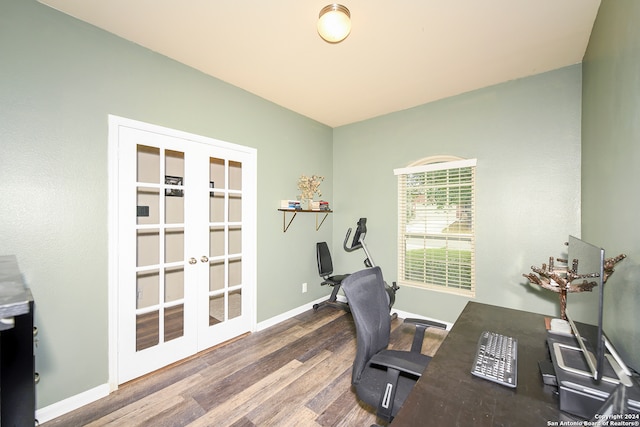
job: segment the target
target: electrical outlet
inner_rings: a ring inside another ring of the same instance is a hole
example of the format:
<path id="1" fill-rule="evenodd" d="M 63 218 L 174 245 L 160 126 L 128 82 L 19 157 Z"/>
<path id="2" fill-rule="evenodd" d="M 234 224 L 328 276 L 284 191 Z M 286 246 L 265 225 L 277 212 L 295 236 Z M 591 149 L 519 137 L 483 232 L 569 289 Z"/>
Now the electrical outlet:
<path id="1" fill-rule="evenodd" d="M 305 282 L 303 283 L 302 284 L 302 292 L 305 293 L 307 292 L 307 283 Z"/>

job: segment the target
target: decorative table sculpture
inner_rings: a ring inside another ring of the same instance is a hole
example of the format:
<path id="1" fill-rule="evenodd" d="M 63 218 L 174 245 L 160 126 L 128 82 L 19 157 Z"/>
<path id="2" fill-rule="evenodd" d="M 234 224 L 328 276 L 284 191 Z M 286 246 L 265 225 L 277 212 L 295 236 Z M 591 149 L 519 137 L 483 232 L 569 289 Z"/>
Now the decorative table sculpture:
<path id="1" fill-rule="evenodd" d="M 598 284 L 594 281 L 589 281 L 586 279 L 597 277 L 599 273 L 577 274 L 578 268 L 578 259 L 572 260 L 572 266 L 568 269 L 568 260 L 559 258 L 555 260 L 565 265 L 560 267 L 554 266 L 554 258 L 550 256 L 548 267 L 544 262 L 540 268 L 533 266 L 531 268 L 534 273 L 522 274 L 532 283 L 538 285 L 545 289 L 558 293 L 560 298 L 560 315 L 563 320 L 567 320 L 566 314 L 567 294 L 580 292 L 591 291 Z M 604 271 L 603 284 L 613 274 L 615 265 L 626 257 L 626 254 L 621 254 L 613 258 L 606 258 L 604 264 Z M 579 283 L 578 279 L 584 279 Z"/>

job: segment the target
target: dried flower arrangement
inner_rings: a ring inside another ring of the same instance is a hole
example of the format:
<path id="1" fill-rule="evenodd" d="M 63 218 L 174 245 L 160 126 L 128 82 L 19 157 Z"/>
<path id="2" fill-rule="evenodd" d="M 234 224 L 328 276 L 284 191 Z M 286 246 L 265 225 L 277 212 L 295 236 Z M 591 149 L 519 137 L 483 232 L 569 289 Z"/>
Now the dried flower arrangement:
<path id="1" fill-rule="evenodd" d="M 313 199 L 315 193 L 319 197 L 323 196 L 322 195 L 319 189 L 319 186 L 324 179 L 324 176 L 313 175 L 311 176 L 301 175 L 298 181 L 298 188 L 302 193 L 298 196 L 301 201 L 306 200 L 308 201 Z"/>

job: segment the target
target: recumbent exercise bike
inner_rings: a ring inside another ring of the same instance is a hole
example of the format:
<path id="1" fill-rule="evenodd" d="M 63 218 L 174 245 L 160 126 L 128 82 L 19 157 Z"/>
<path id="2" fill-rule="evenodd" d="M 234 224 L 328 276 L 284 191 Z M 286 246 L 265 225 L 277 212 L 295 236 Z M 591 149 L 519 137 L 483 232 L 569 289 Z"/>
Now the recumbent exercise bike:
<path id="1" fill-rule="evenodd" d="M 350 274 L 333 275 L 333 266 L 331 256 L 326 242 L 318 242 L 316 245 L 316 250 L 318 269 L 319 274 L 323 279 L 322 285 L 328 285 L 333 287 L 332 293 L 329 299 L 314 305 L 312 309 L 317 310 L 323 306 L 327 305 L 339 308 L 349 311 L 348 304 L 337 301 L 337 296 L 342 281 Z M 376 267 L 365 243 L 365 239 L 367 231 L 366 222 L 367 218 L 360 218 L 357 223 L 357 227 L 349 246 L 349 238 L 353 228 L 348 229 L 343 243 L 343 247 L 346 252 L 352 252 L 361 249 L 365 252 L 366 256 L 363 264 L 368 268 Z M 390 287 L 385 280 L 384 284 L 389 300 L 390 311 L 395 301 L 395 296 L 396 292 L 399 288 L 394 281 Z"/>

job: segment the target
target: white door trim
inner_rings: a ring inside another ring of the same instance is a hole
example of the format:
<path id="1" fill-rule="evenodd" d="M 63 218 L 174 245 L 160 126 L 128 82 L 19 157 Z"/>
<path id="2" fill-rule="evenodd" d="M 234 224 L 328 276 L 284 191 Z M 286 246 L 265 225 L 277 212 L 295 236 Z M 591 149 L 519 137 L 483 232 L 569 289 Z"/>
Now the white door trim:
<path id="1" fill-rule="evenodd" d="M 109 387 L 111 392 L 118 388 L 118 276 L 119 269 L 118 254 L 120 249 L 118 237 L 119 225 L 118 221 L 119 203 L 118 185 L 119 181 L 118 162 L 119 128 L 127 127 L 206 144 L 249 154 L 255 159 L 255 163 L 250 166 L 257 170 L 257 153 L 256 149 L 185 132 L 163 127 L 113 115 L 108 115 L 108 246 L 108 341 Z M 251 268 L 247 289 L 251 294 L 249 309 L 251 331 L 256 331 L 257 295 L 257 277 L 256 268 Z M 249 212 L 248 226 L 253 232 L 254 243 L 247 247 L 248 258 L 254 261 L 254 266 L 257 266 L 257 213 L 255 208 Z M 257 190 L 257 173 L 254 173 L 250 185 Z"/>

